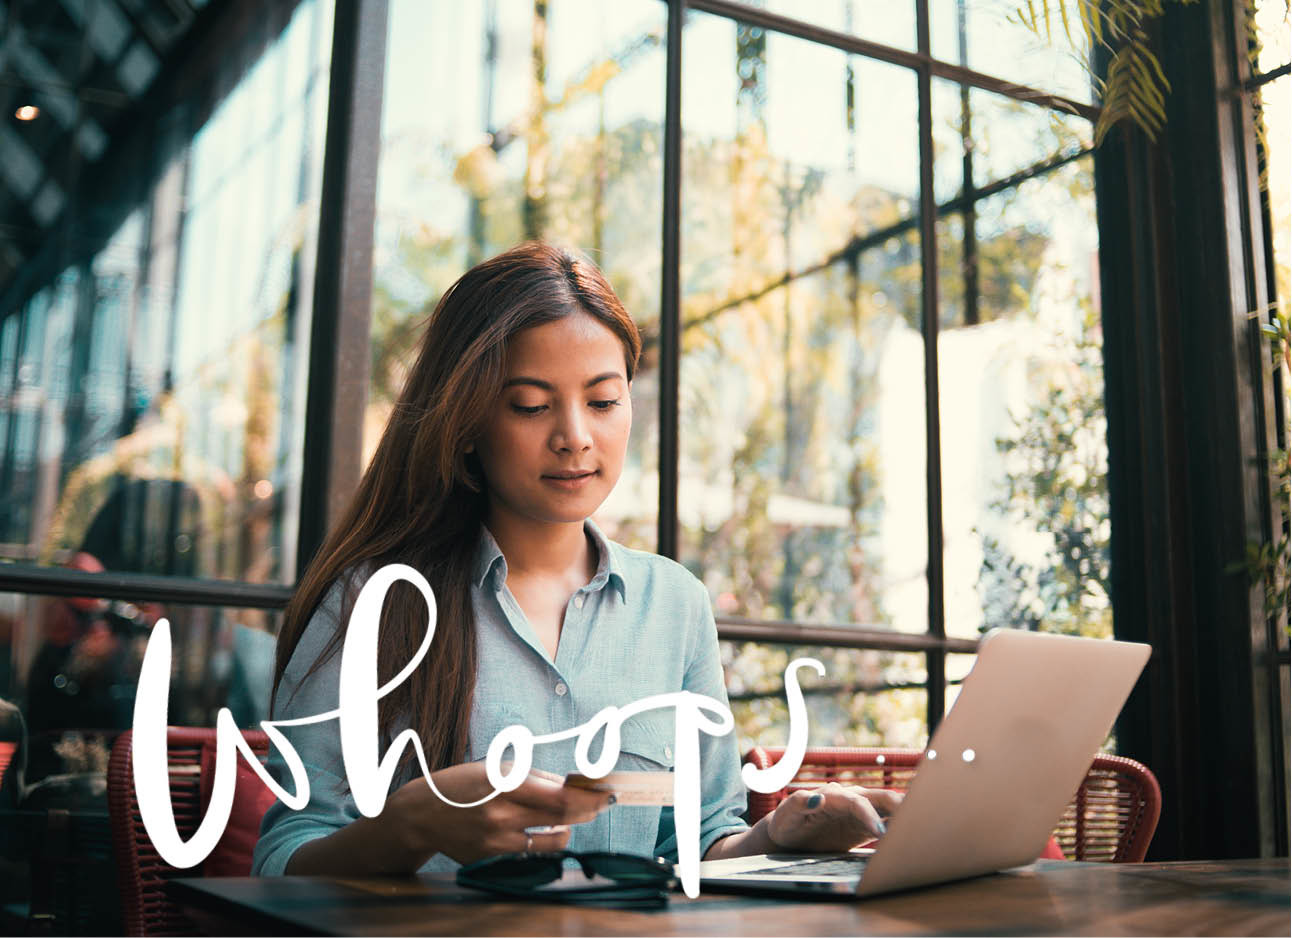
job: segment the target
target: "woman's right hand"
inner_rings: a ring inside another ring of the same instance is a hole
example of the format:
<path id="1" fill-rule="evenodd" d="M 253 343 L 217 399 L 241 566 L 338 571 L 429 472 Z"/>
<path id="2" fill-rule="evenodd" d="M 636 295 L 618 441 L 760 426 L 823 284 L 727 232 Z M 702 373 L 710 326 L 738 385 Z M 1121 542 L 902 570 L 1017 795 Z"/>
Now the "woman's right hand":
<path id="1" fill-rule="evenodd" d="M 561 777 L 534 769 L 520 786 L 472 808 L 461 808 L 443 802 L 420 775 L 392 793 L 380 818 L 410 860 L 410 869 L 417 869 L 432 855 L 440 852 L 463 864 L 493 855 L 512 852 L 561 850 L 569 843 L 570 825 L 587 822 L 614 803 L 612 795 L 563 785 Z M 462 804 L 477 801 L 495 790 L 486 775 L 483 761 L 454 765 L 431 774 L 436 786 L 444 796 Z M 527 828 L 554 828 L 552 832 L 525 833 Z"/>

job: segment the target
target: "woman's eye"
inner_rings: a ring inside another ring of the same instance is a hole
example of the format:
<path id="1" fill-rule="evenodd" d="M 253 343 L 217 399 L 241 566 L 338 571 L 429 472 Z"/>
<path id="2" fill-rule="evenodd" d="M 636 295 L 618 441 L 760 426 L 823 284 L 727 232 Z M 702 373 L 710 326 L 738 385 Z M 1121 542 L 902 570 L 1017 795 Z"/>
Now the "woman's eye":
<path id="1" fill-rule="evenodd" d="M 512 404 L 511 406 L 514 411 L 520 414 L 529 416 L 536 415 L 545 409 L 545 405 L 525 406 L 518 404 Z"/>
<path id="2" fill-rule="evenodd" d="M 598 410 L 607 411 L 621 403 L 618 399 L 612 399 L 608 400 L 596 400 L 589 402 L 590 406 Z"/>

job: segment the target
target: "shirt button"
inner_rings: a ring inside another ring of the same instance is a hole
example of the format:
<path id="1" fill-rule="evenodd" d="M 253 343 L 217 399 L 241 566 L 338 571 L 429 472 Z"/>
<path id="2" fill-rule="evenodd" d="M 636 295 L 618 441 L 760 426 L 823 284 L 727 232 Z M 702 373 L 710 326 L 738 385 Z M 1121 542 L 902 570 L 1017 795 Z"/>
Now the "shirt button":
<path id="1" fill-rule="evenodd" d="M 574 597 L 573 603 L 575 607 L 580 609 L 584 606 L 585 598 L 585 594 L 579 594 Z"/>
<path id="2" fill-rule="evenodd" d="M 563 682 L 558 682 L 553 689 L 558 696 L 565 696 L 568 691 L 567 685 Z"/>
<path id="3" fill-rule="evenodd" d="M 664 748 L 664 754 L 666 759 L 672 759 L 673 755 L 673 751 L 671 746 L 667 745 Z"/>

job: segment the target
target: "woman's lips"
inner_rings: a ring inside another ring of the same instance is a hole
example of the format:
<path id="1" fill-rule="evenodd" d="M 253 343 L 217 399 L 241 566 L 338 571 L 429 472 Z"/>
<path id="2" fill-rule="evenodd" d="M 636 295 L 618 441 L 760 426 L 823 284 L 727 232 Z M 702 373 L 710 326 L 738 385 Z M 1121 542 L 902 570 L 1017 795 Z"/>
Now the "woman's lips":
<path id="1" fill-rule="evenodd" d="M 576 474 L 566 473 L 547 475 L 542 476 L 542 480 L 546 483 L 557 488 L 568 491 L 576 491 L 588 483 L 597 475 L 596 471 L 589 471 Z"/>

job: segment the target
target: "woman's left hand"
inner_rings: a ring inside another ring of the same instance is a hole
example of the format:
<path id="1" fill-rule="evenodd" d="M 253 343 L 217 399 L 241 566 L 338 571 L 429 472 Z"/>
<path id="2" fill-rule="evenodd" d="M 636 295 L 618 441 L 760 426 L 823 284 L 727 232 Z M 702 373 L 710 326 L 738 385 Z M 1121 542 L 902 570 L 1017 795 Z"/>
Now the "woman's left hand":
<path id="1" fill-rule="evenodd" d="M 816 852 L 844 851 L 885 834 L 884 818 L 895 812 L 903 797 L 901 793 L 882 789 L 873 789 L 830 783 L 813 790 L 800 790 L 787 797 L 767 819 L 767 832 L 777 847 Z"/>

